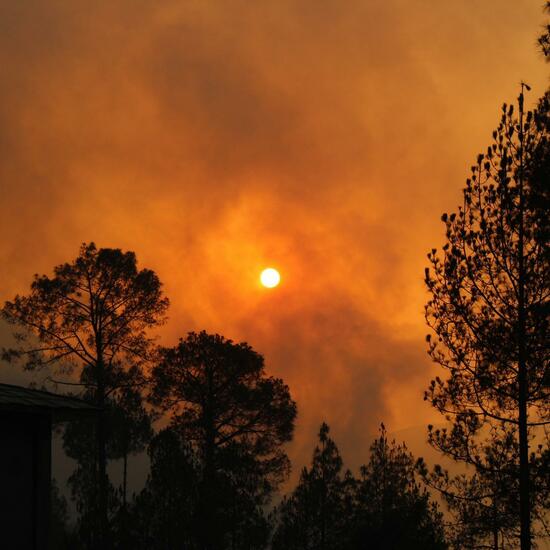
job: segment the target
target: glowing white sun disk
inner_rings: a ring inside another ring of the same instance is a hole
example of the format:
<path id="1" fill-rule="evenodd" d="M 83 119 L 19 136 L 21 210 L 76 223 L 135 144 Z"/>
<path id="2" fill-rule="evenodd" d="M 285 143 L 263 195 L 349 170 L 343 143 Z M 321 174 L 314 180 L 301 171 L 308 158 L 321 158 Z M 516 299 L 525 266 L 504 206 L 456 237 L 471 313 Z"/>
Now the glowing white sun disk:
<path id="1" fill-rule="evenodd" d="M 279 284 L 280 280 L 280 274 L 276 269 L 272 268 L 267 268 L 262 271 L 260 276 L 260 280 L 263 286 L 267 288 L 274 288 Z"/>

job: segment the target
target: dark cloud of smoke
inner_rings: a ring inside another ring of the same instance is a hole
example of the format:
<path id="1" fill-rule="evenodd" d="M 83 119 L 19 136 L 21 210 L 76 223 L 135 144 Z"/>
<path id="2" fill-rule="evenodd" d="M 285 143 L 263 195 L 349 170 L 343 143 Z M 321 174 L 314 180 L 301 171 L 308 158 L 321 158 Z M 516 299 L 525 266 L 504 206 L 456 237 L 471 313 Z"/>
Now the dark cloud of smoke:
<path id="1" fill-rule="evenodd" d="M 170 323 L 163 329 L 162 342 L 173 343 L 188 331 L 205 328 L 251 344 L 265 355 L 269 370 L 287 380 L 300 406 L 299 426 L 291 454 L 298 464 L 307 459 L 317 426 L 324 418 L 331 424 L 349 462 L 359 463 L 381 419 L 394 430 L 426 422 L 431 414 L 420 399 L 433 371 L 424 352 L 422 269 L 426 250 L 443 242 L 438 214 L 455 206 L 469 164 L 487 143 L 502 101 L 515 99 L 520 79 L 526 79 L 540 93 L 546 84 L 545 67 L 536 54 L 535 41 L 542 18 L 539 2 L 490 0 L 485 2 L 291 0 L 240 1 L 120 0 L 90 3 L 72 0 L 0 2 L 0 300 L 26 290 L 33 274 L 74 257 L 82 240 L 136 251 L 141 264 L 157 270 L 173 303 Z M 281 269 L 284 284 L 269 293 L 257 286 L 259 269 L 272 264 Z"/>

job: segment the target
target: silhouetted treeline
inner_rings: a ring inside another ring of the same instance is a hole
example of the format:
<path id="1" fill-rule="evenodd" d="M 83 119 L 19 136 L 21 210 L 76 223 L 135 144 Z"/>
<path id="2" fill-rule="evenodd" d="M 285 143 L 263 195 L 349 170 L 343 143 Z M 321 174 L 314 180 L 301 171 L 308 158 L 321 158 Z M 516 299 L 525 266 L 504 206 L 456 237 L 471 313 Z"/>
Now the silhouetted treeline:
<path id="1" fill-rule="evenodd" d="M 405 548 L 411 550 L 443 550 L 448 547 L 445 542 L 442 515 L 417 477 L 414 458 L 404 444 L 399 445 L 388 439 L 384 425 L 380 430 L 380 436 L 371 444 L 369 461 L 362 467 L 357 478 L 348 470 L 344 471 L 342 460 L 336 445 L 329 435 L 329 427 L 325 423 L 320 428 L 318 445 L 314 451 L 311 466 L 302 470 L 297 488 L 276 508 L 273 517 L 274 521 L 273 550 L 298 550 L 307 549 L 330 550 L 395 550 Z"/>
<path id="2" fill-rule="evenodd" d="M 414 479 L 413 461 L 404 448 L 388 443 L 384 432 L 372 448 L 372 456 L 358 479 L 341 472 L 342 462 L 326 425 L 322 426 L 311 469 L 304 469 L 298 487 L 275 511 L 271 511 L 273 494 L 288 476 L 291 466 L 283 446 L 292 439 L 297 408 L 284 381 L 266 374 L 263 357 L 245 343 L 235 343 L 219 335 L 191 332 L 174 347 L 156 347 L 148 330 L 163 322 L 168 303 L 155 272 L 138 269 L 135 254 L 114 249 L 98 249 L 93 243 L 83 245 L 75 261 L 55 267 L 54 277 L 36 276 L 28 296 L 17 296 L 3 307 L 3 318 L 25 330 L 15 349 L 5 351 L 4 358 L 23 361 L 26 369 L 49 369 L 51 383 L 64 384 L 100 409 L 97 419 L 68 422 L 63 432 L 63 449 L 78 465 L 69 478 L 70 493 L 77 509 L 77 522 L 69 528 L 65 501 L 56 489 L 52 497 L 52 543 L 54 547 L 92 550 L 118 548 L 224 550 L 278 548 L 397 548 L 406 543 L 409 548 L 443 548 L 441 517 Z M 128 456 L 148 449 L 151 468 L 144 488 L 138 495 L 128 496 L 127 483 Z M 122 484 L 116 487 L 108 475 L 107 463 L 119 459 L 124 464 Z M 162 416 L 163 428 L 155 434 L 154 421 Z"/>
<path id="3" fill-rule="evenodd" d="M 303 470 L 297 487 L 273 510 L 272 497 L 291 469 L 284 447 L 292 438 L 297 408 L 284 381 L 266 374 L 263 357 L 247 345 L 204 332 L 190 333 L 174 347 L 157 347 L 147 331 L 163 322 L 168 304 L 157 276 L 150 270 L 138 270 L 134 253 L 84 244 L 75 261 L 54 268 L 54 277 L 36 277 L 27 296 L 18 296 L 1 310 L 5 319 L 24 330 L 15 349 L 3 351 L 7 360 L 23 359 L 26 369 L 51 369 L 50 382 L 65 385 L 101 409 L 96 421 L 81 420 L 67 424 L 63 434 L 64 451 L 78 462 L 68 484 L 78 513 L 76 524 L 68 527 L 66 502 L 56 489 L 52 496 L 52 547 L 91 550 L 121 548 L 222 550 L 285 549 L 323 550 L 447 548 L 442 516 L 417 476 L 441 493 L 457 521 L 449 531 L 452 548 L 473 548 L 493 536 L 495 550 L 518 537 L 521 523 L 521 463 L 514 412 L 518 402 L 514 363 L 515 330 L 497 324 L 493 309 L 462 305 L 488 299 L 483 293 L 503 291 L 491 288 L 491 280 L 467 274 L 489 270 L 497 249 L 490 239 L 502 239 L 515 230 L 517 190 L 510 183 L 515 161 L 501 160 L 502 190 L 479 182 L 490 176 L 490 163 L 481 169 L 481 159 L 465 195 L 479 188 L 467 207 L 482 214 L 444 216 L 451 245 L 444 248 L 443 262 L 432 252 L 433 273 L 426 276 L 433 299 L 427 308 L 428 318 L 440 339 L 429 348 L 432 356 L 452 373 L 447 383 L 437 378 L 426 395 L 439 410 L 456 413 L 452 431 L 430 430 L 430 443 L 453 459 L 467 461 L 477 469 L 471 477 L 453 477 L 439 467 L 430 472 L 421 461 L 417 465 L 405 446 L 389 442 L 384 427 L 358 477 L 343 469 L 342 459 L 325 423 L 321 428 L 311 466 Z M 538 138 L 526 173 L 523 211 L 532 225 L 522 233 L 526 242 L 533 243 L 534 272 L 548 270 L 548 218 L 541 214 L 548 201 L 548 100 L 539 113 L 524 116 Z M 527 316 L 531 353 L 524 359 L 530 370 L 526 395 L 531 406 L 545 404 L 545 309 L 537 306 Z M 548 439 L 529 458 L 529 513 L 543 522 L 548 505 Z M 129 456 L 147 449 L 151 466 L 144 490 L 129 497 L 126 483 Z M 507 159 L 505 146 L 517 124 L 510 109 L 505 111 L 491 154 Z M 122 484 L 116 487 L 108 476 L 107 463 L 118 459 L 124 463 Z M 548 279 L 526 276 L 525 284 L 544 292 Z M 492 425 L 491 439 L 483 443 L 477 435 L 485 423 Z M 509 246 L 500 249 L 504 258 L 513 257 L 517 239 L 512 235 Z M 457 246 L 463 239 L 476 258 L 475 263 Z M 539 406 L 540 420 L 526 426 L 529 431 L 545 420 L 545 409 Z M 164 427 L 155 434 L 154 421 L 162 416 Z M 489 220 L 502 214 L 510 227 Z M 484 328 L 471 336 L 467 324 Z M 459 292 L 466 284 L 469 298 Z"/>

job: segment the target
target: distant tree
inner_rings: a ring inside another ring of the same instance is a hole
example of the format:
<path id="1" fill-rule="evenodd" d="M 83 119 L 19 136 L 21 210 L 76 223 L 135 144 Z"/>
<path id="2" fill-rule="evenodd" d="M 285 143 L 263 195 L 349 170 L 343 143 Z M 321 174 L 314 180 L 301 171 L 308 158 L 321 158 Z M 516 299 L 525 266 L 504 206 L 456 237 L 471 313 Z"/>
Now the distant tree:
<path id="1" fill-rule="evenodd" d="M 260 514 L 261 508 L 268 500 L 273 491 L 288 474 L 290 461 L 281 446 L 292 438 L 296 408 L 288 389 L 281 379 L 268 377 L 265 372 L 263 358 L 245 343 L 235 343 L 220 336 L 203 333 L 191 333 L 175 347 L 162 349 L 162 359 L 152 372 L 153 387 L 152 396 L 153 402 L 171 413 L 171 429 L 190 445 L 198 458 L 200 466 L 200 482 L 198 491 L 197 518 L 201 548 L 207 550 L 242 546 L 234 540 L 243 530 L 247 518 L 242 513 L 247 507 L 255 510 L 254 515 Z"/>
<path id="2" fill-rule="evenodd" d="M 382 424 L 379 438 L 371 444 L 369 461 L 361 468 L 360 477 L 357 483 L 355 515 L 350 549 L 381 550 L 444 550 L 448 547 L 445 540 L 442 516 L 435 502 L 431 501 L 429 493 L 417 478 L 414 458 L 404 443 L 399 445 L 388 441 L 386 430 Z"/>
<path id="3" fill-rule="evenodd" d="M 129 384 L 138 385 L 144 382 L 141 366 L 150 358 L 152 341 L 147 335 L 147 330 L 163 322 L 168 303 L 162 292 L 160 281 L 153 271 L 146 269 L 138 270 L 135 253 L 106 248 L 100 249 L 91 243 L 82 245 L 78 257 L 72 262 L 54 267 L 54 277 L 36 275 L 29 294 L 5 303 L 1 315 L 8 321 L 24 330 L 16 334 L 19 344 L 16 349 L 4 350 L 3 357 L 9 360 L 22 359 L 26 369 L 38 369 L 49 364 L 58 375 L 68 375 L 76 369 L 78 376 L 60 382 L 80 385 L 85 388 L 92 401 L 103 410 L 109 397 Z M 104 411 L 98 415 L 95 431 L 95 454 L 93 460 L 87 460 L 87 466 L 94 468 L 93 478 L 97 492 L 97 527 L 93 544 L 94 548 L 108 548 L 108 496 L 106 423 Z"/>
<path id="4" fill-rule="evenodd" d="M 123 476 L 121 489 L 122 503 L 122 509 L 126 508 L 127 500 L 127 489 L 128 457 L 139 453 L 145 450 L 153 435 L 152 423 L 155 415 L 146 409 L 143 403 L 141 391 L 134 387 L 126 387 L 116 394 L 110 416 L 110 430 L 111 438 L 108 442 L 109 454 L 114 459 L 123 459 Z"/>
<path id="5" fill-rule="evenodd" d="M 200 482 L 200 462 L 195 450 L 174 429 L 166 428 L 157 434 L 151 441 L 148 451 L 151 465 L 149 474 L 145 487 L 137 496 L 130 506 L 131 542 L 128 547 L 146 550 L 173 550 L 181 548 L 192 550 L 198 550 L 196 522 L 198 498 Z"/>
<path id="6" fill-rule="evenodd" d="M 74 535 L 69 524 L 69 517 L 67 501 L 63 494 L 60 492 L 59 487 L 55 479 L 52 479 L 51 488 L 51 507 L 49 531 L 48 542 L 48 548 L 51 550 L 73 550 L 75 547 Z"/>
<path id="7" fill-rule="evenodd" d="M 130 455 L 135 455 L 145 450 L 153 435 L 152 423 L 154 418 L 153 413 L 147 410 L 143 403 L 141 392 L 137 388 L 129 386 L 116 394 L 111 412 L 109 416 L 110 427 L 109 432 L 110 437 L 107 443 L 109 457 L 115 459 L 122 459 L 123 467 L 122 484 L 120 488 L 121 503 L 116 517 L 115 526 L 116 534 L 115 538 L 119 547 L 124 548 L 131 546 L 129 539 L 129 521 L 127 505 L 128 499 L 128 459 Z"/>
<path id="8" fill-rule="evenodd" d="M 107 476 L 105 486 L 100 489 L 106 492 L 106 498 L 99 494 L 100 488 L 97 482 L 96 465 L 96 458 L 93 452 L 94 445 L 81 446 L 82 452 L 78 457 L 77 466 L 68 478 L 67 484 L 70 489 L 72 500 L 75 504 L 78 517 L 75 527 L 76 541 L 75 548 L 90 550 L 97 547 L 100 534 L 98 522 L 103 515 L 110 519 L 114 517 L 119 507 L 119 496 L 116 489 Z M 102 538 L 110 547 L 113 543 L 113 532 L 106 533 Z M 99 509 L 100 502 L 105 502 L 105 509 Z"/>
<path id="9" fill-rule="evenodd" d="M 111 519 L 112 537 L 118 546 L 128 546 L 122 543 L 127 531 L 127 483 L 128 457 L 144 450 L 153 434 L 152 423 L 153 415 L 145 409 L 139 388 L 128 386 L 119 389 L 105 400 L 104 407 L 106 457 L 108 461 L 115 460 L 123 460 L 123 471 L 121 488 L 117 488 L 109 482 L 108 487 L 108 515 Z M 63 446 L 65 453 L 80 464 L 68 481 L 79 512 L 78 531 L 82 540 L 89 546 L 93 545 L 95 532 L 97 528 L 98 487 L 94 475 L 96 456 L 95 448 L 96 432 L 96 425 L 87 419 L 77 419 L 66 425 L 63 434 Z M 93 402 L 94 394 L 93 390 L 88 390 L 80 397 Z"/>
<path id="10" fill-rule="evenodd" d="M 223 512 L 217 516 L 221 526 L 226 525 L 221 530 L 227 533 L 227 547 L 231 549 L 248 550 L 259 550 L 265 548 L 269 537 L 270 525 L 264 509 L 276 485 L 266 475 L 266 464 L 261 461 L 246 447 L 237 442 L 232 442 L 219 449 L 218 459 L 221 466 L 216 475 L 217 493 L 215 502 L 218 509 Z"/>
<path id="11" fill-rule="evenodd" d="M 129 533 L 124 548 L 151 550 L 200 550 L 203 545 L 201 495 L 203 487 L 203 468 L 200 455 L 195 448 L 186 441 L 178 431 L 168 427 L 154 437 L 148 449 L 151 465 L 150 473 L 144 488 L 129 505 Z M 267 546 L 270 526 L 264 513 L 253 496 L 257 492 L 255 475 L 248 476 L 247 472 L 252 465 L 248 457 L 244 456 L 242 463 L 237 456 L 229 457 L 225 455 L 224 470 L 217 480 L 217 490 L 219 494 L 216 504 L 224 507 L 224 514 L 220 516 L 224 523 L 227 537 L 217 549 L 228 548 L 235 550 L 264 550 Z M 237 477 L 241 486 L 236 489 L 233 476 Z"/>
<path id="12" fill-rule="evenodd" d="M 449 537 L 453 548 L 460 550 L 465 549 L 490 548 L 497 550 L 516 547 L 519 529 L 518 497 L 519 493 L 517 473 L 514 466 L 517 461 L 518 451 L 517 434 L 509 428 L 507 434 L 493 430 L 485 440 L 481 441 L 475 448 L 477 467 L 473 473 L 465 473 L 454 475 L 437 465 L 430 473 L 421 458 L 418 463 L 419 471 L 428 485 L 441 493 L 454 520 L 448 524 Z"/>
<path id="13" fill-rule="evenodd" d="M 354 489 L 355 482 L 350 472 L 342 473 L 342 461 L 337 446 L 329 436 L 330 431 L 327 423 L 322 423 L 318 436 L 319 442 L 314 451 L 311 467 L 303 469 L 297 486 L 290 496 L 285 497 L 274 513 L 275 529 L 272 542 L 272 550 L 336 550 L 345 548 L 351 517 L 353 498 L 347 498 Z"/>
<path id="14" fill-rule="evenodd" d="M 501 434 L 492 434 L 485 443 L 478 448 L 480 465 L 474 472 L 451 476 L 448 471 L 437 465 L 430 473 L 424 464 L 419 463 L 420 470 L 427 484 L 441 493 L 453 518 L 452 522 L 448 524 L 448 537 L 454 550 L 488 549 L 497 550 L 515 550 L 519 536 L 519 492 L 517 470 L 506 466 L 517 461 L 518 448 L 517 437 L 511 430 L 506 438 Z M 547 514 L 549 509 L 550 481 L 549 450 L 543 451 L 543 445 L 538 445 L 530 457 L 533 488 L 533 516 L 540 527 L 538 535 L 544 538 L 550 537 Z"/>
<path id="15" fill-rule="evenodd" d="M 451 480 L 445 500 L 455 517 L 455 522 L 449 525 L 448 529 L 453 548 L 459 550 L 487 549 L 500 550 L 517 547 L 514 542 L 519 538 L 518 529 L 518 514 L 514 507 L 510 508 L 510 504 L 515 504 L 508 495 L 502 493 L 502 487 L 499 472 L 493 478 L 476 473 L 471 476 L 465 475 L 456 476 Z"/>
<path id="16" fill-rule="evenodd" d="M 535 435 L 548 449 L 548 436 L 542 432 L 543 426 L 550 424 L 548 327 L 550 300 L 550 219 L 548 215 L 550 194 L 549 97 L 543 98 L 535 111 L 524 112 L 523 84 L 516 117 L 513 106 L 504 105 L 500 124 L 493 134 L 494 141 L 485 154 L 480 154 L 464 189 L 464 203 L 457 213 L 443 215 L 447 241 L 440 255 L 434 248 L 428 255 L 431 267 L 426 269 L 426 282 L 431 298 L 426 307 L 426 318 L 436 337 L 427 336 L 431 358 L 450 373 L 446 381 L 438 377 L 432 381 L 425 398 L 450 421 L 451 428 L 429 431 L 430 444 L 451 458 L 468 463 L 475 467 L 478 478 L 486 481 L 484 470 L 489 459 L 482 439 L 493 429 L 504 439 L 512 432 L 517 439 L 517 452 L 506 455 L 509 462 L 500 464 L 502 470 L 517 476 L 519 496 L 520 549 L 530 550 L 532 538 L 532 507 L 539 499 L 533 492 L 533 473 L 537 468 L 529 454 L 529 442 Z"/>

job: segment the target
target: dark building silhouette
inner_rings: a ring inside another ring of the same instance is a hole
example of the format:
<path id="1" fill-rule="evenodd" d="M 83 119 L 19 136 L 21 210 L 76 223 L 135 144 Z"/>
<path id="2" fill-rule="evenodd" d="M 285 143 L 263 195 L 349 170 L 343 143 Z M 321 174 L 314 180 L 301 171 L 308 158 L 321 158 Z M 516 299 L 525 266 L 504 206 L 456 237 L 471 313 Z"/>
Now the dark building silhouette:
<path id="1" fill-rule="evenodd" d="M 48 548 L 48 530 L 50 515 L 51 445 L 51 428 L 53 422 L 64 421 L 84 415 L 94 415 L 97 409 L 78 399 L 42 391 L 5 384 L 0 384 L 0 547 L 7 550 L 42 550 Z"/>

